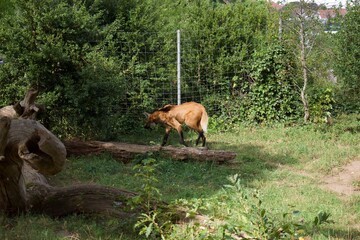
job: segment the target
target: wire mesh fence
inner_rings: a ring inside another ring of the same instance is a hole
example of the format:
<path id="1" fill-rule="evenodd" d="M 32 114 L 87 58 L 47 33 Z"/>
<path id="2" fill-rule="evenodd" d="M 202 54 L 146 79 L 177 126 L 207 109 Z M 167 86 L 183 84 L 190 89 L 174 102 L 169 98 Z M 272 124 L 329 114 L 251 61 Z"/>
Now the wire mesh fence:
<path id="1" fill-rule="evenodd" d="M 234 95 L 238 89 L 237 83 L 240 78 L 243 78 L 243 67 L 241 63 L 243 58 L 240 43 L 229 46 L 223 45 L 216 40 L 212 39 L 214 36 L 201 32 L 187 31 L 180 31 L 179 35 L 176 31 L 168 33 L 141 33 L 143 41 L 129 41 L 129 35 L 134 33 L 126 33 L 126 42 L 119 42 L 120 56 L 122 53 L 123 60 L 128 63 L 124 65 L 122 70 L 125 74 L 127 83 L 125 92 L 127 96 L 124 97 L 126 103 L 122 106 L 129 107 L 132 103 L 136 102 L 140 105 L 146 106 L 145 102 L 152 102 L 155 107 L 160 107 L 166 104 L 174 104 L 192 101 L 201 102 L 206 98 L 213 96 L 223 96 Z"/>

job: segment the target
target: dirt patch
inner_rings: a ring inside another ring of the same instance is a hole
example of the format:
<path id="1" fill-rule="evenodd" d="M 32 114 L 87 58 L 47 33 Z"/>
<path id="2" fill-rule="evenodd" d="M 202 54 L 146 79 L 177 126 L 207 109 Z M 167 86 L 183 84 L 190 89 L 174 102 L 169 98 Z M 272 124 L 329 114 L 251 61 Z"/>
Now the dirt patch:
<path id="1" fill-rule="evenodd" d="M 330 190 L 338 193 L 342 195 L 349 196 L 355 194 L 360 194 L 360 160 L 355 160 L 338 170 L 333 175 L 325 177 L 322 182 L 323 182 L 323 187 Z"/>

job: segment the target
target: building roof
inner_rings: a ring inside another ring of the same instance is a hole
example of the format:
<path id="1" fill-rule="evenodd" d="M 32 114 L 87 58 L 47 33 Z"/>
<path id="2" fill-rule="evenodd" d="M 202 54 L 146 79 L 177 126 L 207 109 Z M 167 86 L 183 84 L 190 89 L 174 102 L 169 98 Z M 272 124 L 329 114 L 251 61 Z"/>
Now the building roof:
<path id="1" fill-rule="evenodd" d="M 284 6 L 274 2 L 271 2 L 271 5 L 274 9 L 279 10 Z"/>
<path id="2" fill-rule="evenodd" d="M 328 19 L 334 17 L 338 14 L 340 14 L 342 16 L 346 15 L 347 11 L 346 9 L 338 9 L 340 10 L 334 9 L 328 9 L 324 10 L 319 10 L 318 12 L 320 20 L 321 19 Z"/>
<path id="3" fill-rule="evenodd" d="M 318 10 L 318 15 L 320 20 L 325 20 L 325 21 L 330 18 L 336 17 L 338 13 L 339 14 L 342 16 L 345 16 L 347 12 L 347 10 L 343 8 L 339 9 L 329 9 L 331 8 L 323 10 Z M 280 10 L 285 6 L 271 1 L 270 0 L 271 7 L 277 10 Z"/>

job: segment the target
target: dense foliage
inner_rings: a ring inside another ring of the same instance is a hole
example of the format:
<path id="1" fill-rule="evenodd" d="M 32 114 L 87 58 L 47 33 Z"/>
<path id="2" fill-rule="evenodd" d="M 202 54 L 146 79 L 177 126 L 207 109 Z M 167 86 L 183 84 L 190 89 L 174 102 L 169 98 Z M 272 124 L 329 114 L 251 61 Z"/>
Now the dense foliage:
<path id="1" fill-rule="evenodd" d="M 360 61 L 359 63 L 360 55 L 360 41 L 358 40 L 360 37 L 360 0 L 352 0 L 349 4 L 348 12 L 343 21 L 339 32 L 337 36 L 338 44 L 338 60 L 336 63 L 336 74 L 340 76 L 341 91 L 339 95 L 340 103 L 339 105 L 343 107 L 346 111 L 359 113 L 360 109 Z"/>
<path id="2" fill-rule="evenodd" d="M 29 86 L 40 90 L 39 101 L 46 105 L 47 111 L 42 121 L 50 129 L 61 137 L 92 137 L 102 139 L 115 139 L 122 131 L 135 130 L 142 121 L 142 111 L 149 111 L 168 103 L 176 103 L 176 30 L 181 29 L 182 77 L 182 101 L 200 101 L 206 106 L 213 120 L 213 124 L 246 122 L 251 123 L 263 123 L 295 120 L 301 115 L 300 98 L 297 86 L 299 79 L 299 65 L 291 44 L 287 44 L 293 36 L 284 34 L 282 41 L 278 42 L 278 13 L 265 1 L 210 1 L 206 0 L 186 1 L 175 1 L 133 0 L 124 2 L 112 0 L 71 0 L 63 1 L 45 0 L 40 4 L 35 0 L 1 0 L 0 5 L 1 16 L 0 31 L 0 56 L 6 64 L 0 64 L 0 105 L 4 106 L 22 98 Z M 321 60 L 329 53 L 319 50 L 324 48 L 321 43 L 333 43 L 320 33 L 316 44 L 311 45 L 311 56 L 308 67 L 312 70 L 309 97 L 314 122 L 320 119 L 333 110 L 335 86 L 328 83 L 325 76 L 330 66 Z M 340 60 L 339 69 L 348 69 L 341 74 L 346 96 L 351 96 L 350 108 L 355 109 L 358 103 L 348 92 L 357 93 L 359 74 L 355 66 L 357 51 L 348 49 Z M 355 14 L 358 10 L 356 4 L 344 20 L 339 46 L 356 48 L 356 41 L 352 41 L 353 35 L 359 33 L 354 28 L 359 17 Z M 325 48 L 332 49 L 333 45 L 329 44 Z"/>

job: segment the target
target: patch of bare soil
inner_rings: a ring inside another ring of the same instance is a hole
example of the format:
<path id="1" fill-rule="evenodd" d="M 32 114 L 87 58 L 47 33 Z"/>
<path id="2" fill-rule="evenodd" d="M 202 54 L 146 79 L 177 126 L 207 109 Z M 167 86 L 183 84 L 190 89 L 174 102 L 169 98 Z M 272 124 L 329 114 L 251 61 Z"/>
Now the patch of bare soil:
<path id="1" fill-rule="evenodd" d="M 326 176 L 323 180 L 323 187 L 332 191 L 339 193 L 340 195 L 349 196 L 360 193 L 360 160 L 355 160 L 340 169 L 339 169 L 333 174 L 329 176 Z"/>

